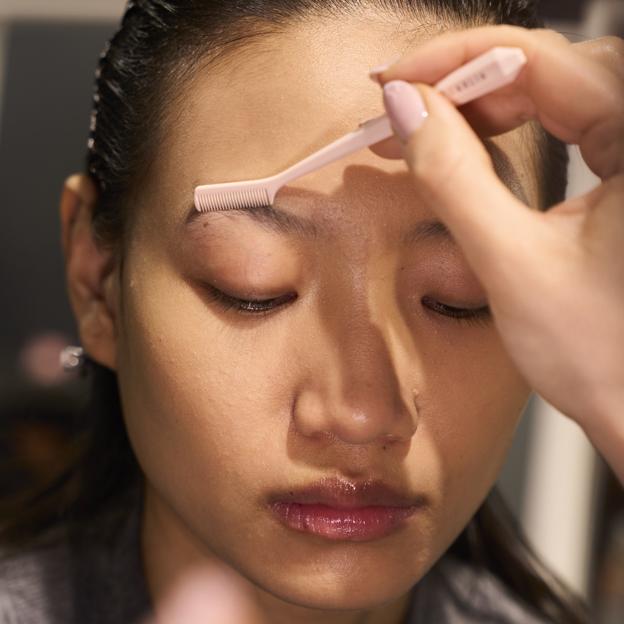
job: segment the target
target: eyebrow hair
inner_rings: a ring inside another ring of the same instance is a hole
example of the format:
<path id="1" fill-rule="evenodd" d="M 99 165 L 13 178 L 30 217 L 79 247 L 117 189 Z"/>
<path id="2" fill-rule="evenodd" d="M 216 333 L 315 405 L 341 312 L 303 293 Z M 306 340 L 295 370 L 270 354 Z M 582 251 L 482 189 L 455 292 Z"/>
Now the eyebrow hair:
<path id="1" fill-rule="evenodd" d="M 187 226 L 211 214 L 242 214 L 252 219 L 261 225 L 282 234 L 294 235 L 300 238 L 314 239 L 319 237 L 320 231 L 316 223 L 309 218 L 295 215 L 284 211 L 274 206 L 267 205 L 251 207 L 240 207 L 226 211 L 200 212 L 192 205 L 186 220 Z"/>
<path id="2" fill-rule="evenodd" d="M 446 240 L 451 242 L 455 242 L 454 238 L 445 224 L 435 218 L 421 221 L 403 235 L 403 243 L 407 245 L 412 245 L 420 243 L 426 240 Z"/>
<path id="3" fill-rule="evenodd" d="M 504 151 L 489 138 L 482 139 L 482 141 L 491 158 L 493 167 L 500 180 L 506 185 L 510 192 L 528 206 L 530 203 L 524 188 L 517 173 L 508 156 Z"/>
<path id="4" fill-rule="evenodd" d="M 272 206 L 262 206 L 258 207 L 243 207 L 233 210 L 221 211 L 221 214 L 242 214 L 282 235 L 294 235 L 301 238 L 312 239 L 318 238 L 320 234 L 320 229 L 315 222 L 308 218 L 291 214 Z M 428 219 L 419 222 L 402 236 L 403 244 L 411 245 L 420 243 L 425 240 L 438 239 L 454 240 L 448 228 L 440 221 L 436 219 Z M 186 219 L 186 225 L 196 222 L 206 215 L 215 213 L 197 211 L 193 205 Z"/>
<path id="5" fill-rule="evenodd" d="M 211 214 L 242 214 L 263 226 L 283 235 L 293 235 L 299 238 L 313 240 L 319 238 L 322 228 L 314 221 L 308 217 L 299 216 L 285 211 L 275 206 L 267 205 L 255 207 L 241 207 L 227 211 L 199 212 L 193 204 L 189 210 L 185 222 L 185 226 L 191 226 Z M 528 198 L 514 168 L 506 154 L 490 140 L 486 139 L 484 143 L 492 159 L 494 168 L 498 176 L 514 195 L 528 205 Z M 402 242 L 407 245 L 415 245 L 427 240 L 448 241 L 456 245 L 456 241 L 445 224 L 437 219 L 433 218 L 420 221 L 403 235 Z"/>

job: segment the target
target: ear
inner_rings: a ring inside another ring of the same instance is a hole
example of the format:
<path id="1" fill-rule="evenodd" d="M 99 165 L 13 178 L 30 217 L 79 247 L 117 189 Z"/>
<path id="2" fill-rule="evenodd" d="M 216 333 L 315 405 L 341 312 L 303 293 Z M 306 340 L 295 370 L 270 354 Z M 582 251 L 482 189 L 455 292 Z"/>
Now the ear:
<path id="1" fill-rule="evenodd" d="M 92 225 L 92 216 L 97 197 L 97 191 L 91 179 L 84 174 L 77 174 L 68 178 L 65 182 L 60 201 L 60 213 L 62 233 L 62 244 L 65 258 L 66 278 L 71 305 L 76 319 L 82 346 L 89 357 L 95 361 L 114 370 L 116 366 L 117 309 L 119 283 L 117 277 L 115 252 L 97 242 Z"/>

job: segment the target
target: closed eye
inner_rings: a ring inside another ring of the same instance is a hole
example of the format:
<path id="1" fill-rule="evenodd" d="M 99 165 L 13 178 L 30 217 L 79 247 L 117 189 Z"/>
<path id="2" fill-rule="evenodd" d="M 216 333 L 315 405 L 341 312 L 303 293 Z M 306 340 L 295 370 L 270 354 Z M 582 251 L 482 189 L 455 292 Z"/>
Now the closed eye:
<path id="1" fill-rule="evenodd" d="M 208 284 L 207 291 L 212 301 L 225 311 L 233 310 L 239 313 L 244 314 L 265 315 L 294 301 L 297 297 L 297 293 L 289 293 L 272 298 L 262 299 L 245 299 L 234 296 L 224 292 Z"/>
<path id="2" fill-rule="evenodd" d="M 462 308 L 448 305 L 438 301 L 430 297 L 426 296 L 421 299 L 423 306 L 443 316 L 448 317 L 457 321 L 484 325 L 488 324 L 493 319 L 489 305 L 482 306 L 478 308 Z"/>
<path id="3" fill-rule="evenodd" d="M 250 315 L 266 315 L 289 304 L 297 299 L 297 294 L 292 292 L 277 297 L 262 299 L 244 299 L 224 292 L 211 285 L 206 285 L 206 290 L 212 302 L 217 304 L 224 311 L 234 311 L 241 314 Z M 477 308 L 463 308 L 449 305 L 438 301 L 430 297 L 426 296 L 421 299 L 423 306 L 442 316 L 461 322 L 485 325 L 489 323 L 492 318 L 491 311 L 488 305 Z"/>

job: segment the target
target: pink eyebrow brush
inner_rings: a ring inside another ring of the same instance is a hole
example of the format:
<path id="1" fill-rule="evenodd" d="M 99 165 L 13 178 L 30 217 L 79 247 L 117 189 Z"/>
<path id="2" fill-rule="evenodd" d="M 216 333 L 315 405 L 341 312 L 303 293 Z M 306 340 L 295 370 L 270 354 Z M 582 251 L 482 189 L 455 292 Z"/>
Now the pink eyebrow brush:
<path id="1" fill-rule="evenodd" d="M 356 151 L 374 144 L 392 136 L 393 132 L 388 116 L 384 114 L 360 123 L 358 129 L 343 136 L 281 172 L 269 177 L 252 180 L 204 185 L 195 188 L 194 201 L 196 209 L 201 212 L 232 210 L 248 207 L 271 206 L 278 190 L 286 184 Z M 459 68 L 433 86 L 458 106 L 469 102 L 513 82 L 527 61 L 522 49 L 510 47 L 495 47 Z"/>

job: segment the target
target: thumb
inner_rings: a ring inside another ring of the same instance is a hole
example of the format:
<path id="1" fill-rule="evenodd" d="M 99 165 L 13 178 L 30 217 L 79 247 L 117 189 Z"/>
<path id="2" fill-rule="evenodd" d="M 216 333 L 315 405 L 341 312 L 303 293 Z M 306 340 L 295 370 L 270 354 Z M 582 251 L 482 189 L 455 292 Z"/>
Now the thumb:
<path id="1" fill-rule="evenodd" d="M 449 229 L 475 271 L 485 270 L 500 253 L 517 243 L 520 234 L 536 224 L 535 215 L 507 189 L 496 174 L 490 156 L 481 141 L 461 114 L 447 98 L 427 85 L 415 85 L 395 79 L 384 85 L 384 104 L 393 127 L 402 145 L 403 155 L 414 177 L 417 195 Z"/>

